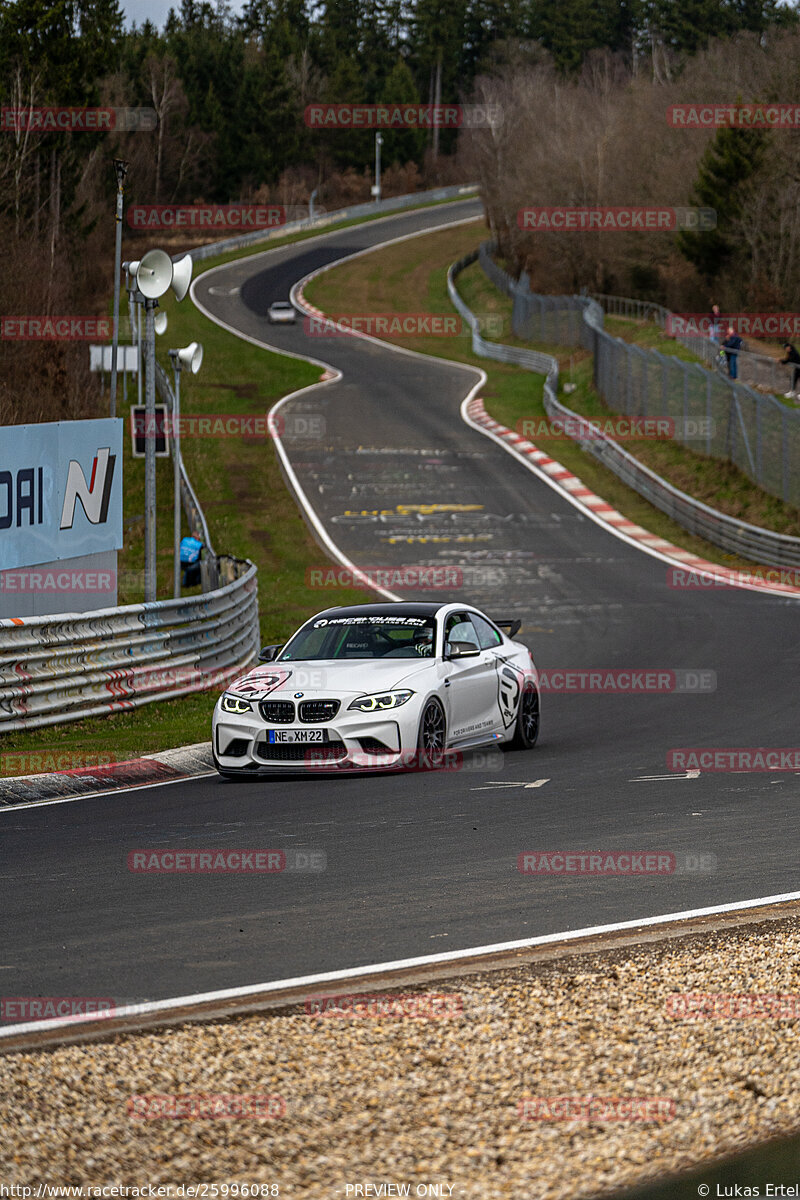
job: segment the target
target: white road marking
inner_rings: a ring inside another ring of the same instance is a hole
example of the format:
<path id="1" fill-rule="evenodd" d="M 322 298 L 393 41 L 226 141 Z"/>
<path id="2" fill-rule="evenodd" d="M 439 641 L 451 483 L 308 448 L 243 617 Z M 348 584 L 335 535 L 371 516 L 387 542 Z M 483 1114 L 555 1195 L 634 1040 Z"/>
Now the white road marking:
<path id="1" fill-rule="evenodd" d="M 677 550 L 665 553 L 655 547 L 662 539 L 650 539 L 650 545 L 647 540 L 633 537 L 617 527 L 606 518 L 592 511 L 592 506 L 608 504 L 602 497 L 595 496 L 579 499 L 565 489 L 560 479 L 552 478 L 546 467 L 541 467 L 531 459 L 535 456 L 524 453 L 493 429 L 488 428 L 472 417 L 468 411 L 470 397 L 462 403 L 460 415 L 463 421 L 470 427 L 496 443 L 583 515 L 604 530 L 633 548 L 671 566 L 679 565 L 685 569 L 685 559 L 691 560 L 696 556 L 688 551 Z M 702 575 L 710 575 L 728 585 L 750 593 L 781 597 L 790 601 L 798 599 L 783 591 L 764 586 L 749 586 L 742 582 L 731 583 L 727 577 L 720 574 L 714 576 L 714 564 L 709 563 L 701 568 L 692 568 Z M 556 468 L 565 469 L 553 460 Z M 621 520 L 629 520 L 620 514 Z"/>
<path id="2" fill-rule="evenodd" d="M 489 790 L 499 788 L 523 788 L 525 789 L 541 787 L 551 780 L 548 777 L 531 782 L 519 781 L 490 781 L 485 784 L 469 789 L 473 791 L 480 790 Z"/>
<path id="3" fill-rule="evenodd" d="M 169 1012 L 195 1005 L 225 1002 L 239 998 L 264 995 L 291 988 L 319 988 L 343 979 L 367 978 L 390 971 L 403 971 L 540 946 L 564 944 L 584 938 L 602 936 L 621 931 L 657 927 L 661 925 L 756 908 L 800 901 L 800 892 L 790 892 L 708 907 L 687 910 L 506 942 L 340 970 L 324 973 L 284 979 L 258 985 L 248 985 L 204 993 L 199 993 L 122 1007 L 110 1013 L 119 1018 Z M 73 1016 L 29 1022 L 17 1025 L 0 1027 L 0 1040 L 29 1033 L 73 1027 L 86 1022 Z M 92 1013 L 85 1020 L 97 1019 Z"/>
<path id="4" fill-rule="evenodd" d="M 680 780 L 695 779 L 701 775 L 701 770 L 688 770 L 683 773 L 674 773 L 641 777 L 629 780 L 629 782 L 669 780 L 680 779 Z"/>

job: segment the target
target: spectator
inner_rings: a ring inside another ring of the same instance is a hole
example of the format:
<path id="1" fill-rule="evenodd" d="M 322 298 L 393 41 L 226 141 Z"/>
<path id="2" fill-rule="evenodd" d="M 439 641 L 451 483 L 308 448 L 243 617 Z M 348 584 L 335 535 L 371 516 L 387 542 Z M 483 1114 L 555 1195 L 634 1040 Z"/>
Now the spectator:
<path id="1" fill-rule="evenodd" d="M 738 354 L 743 346 L 743 341 L 739 335 L 735 333 L 733 325 L 728 325 L 727 336 L 722 344 L 725 354 L 730 378 L 736 379 L 738 375 Z"/>
<path id="2" fill-rule="evenodd" d="M 183 538 L 180 544 L 180 561 L 183 568 L 182 586 L 187 587 L 197 586 L 201 581 L 201 568 L 200 564 L 203 548 L 203 543 L 198 532 L 194 529 L 191 535 Z"/>
<path id="3" fill-rule="evenodd" d="M 712 342 L 719 343 L 723 327 L 722 319 L 719 307 L 716 303 L 711 306 L 709 337 Z"/>
<path id="4" fill-rule="evenodd" d="M 798 382 L 800 378 L 800 355 L 794 346 L 787 341 L 783 346 L 785 352 L 785 357 L 778 361 L 782 364 L 794 364 L 791 390 L 784 394 L 785 398 L 790 399 L 796 399 Z"/>

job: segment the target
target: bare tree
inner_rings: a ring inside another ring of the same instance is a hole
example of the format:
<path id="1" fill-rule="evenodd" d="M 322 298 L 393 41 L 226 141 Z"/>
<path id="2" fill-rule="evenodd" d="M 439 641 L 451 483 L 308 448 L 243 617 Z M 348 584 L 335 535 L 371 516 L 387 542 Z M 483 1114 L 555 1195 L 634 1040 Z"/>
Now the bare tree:
<path id="1" fill-rule="evenodd" d="M 176 63 L 169 53 L 160 57 L 151 53 L 145 61 L 144 68 L 148 84 L 148 90 L 158 120 L 156 148 L 155 183 L 155 202 L 161 201 L 165 137 L 167 132 L 167 123 L 169 116 L 186 107 L 186 98 L 181 84 L 177 76 Z"/>

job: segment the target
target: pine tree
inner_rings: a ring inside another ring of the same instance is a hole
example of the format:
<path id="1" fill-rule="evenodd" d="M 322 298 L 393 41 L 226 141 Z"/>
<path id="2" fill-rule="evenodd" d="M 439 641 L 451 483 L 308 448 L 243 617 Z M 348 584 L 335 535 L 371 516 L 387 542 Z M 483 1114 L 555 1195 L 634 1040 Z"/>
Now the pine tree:
<path id="1" fill-rule="evenodd" d="M 385 166 L 389 166 L 396 162 L 405 163 L 411 161 L 421 164 L 425 143 L 425 133 L 418 129 L 401 130 L 391 129 L 383 132 L 382 160 Z M 382 99 L 389 104 L 418 104 L 420 99 L 411 71 L 404 60 L 399 56 L 383 88 Z"/>
<path id="2" fill-rule="evenodd" d="M 715 210 L 717 217 L 717 229 L 701 232 L 681 232 L 676 240 L 679 251 L 710 283 L 734 262 L 737 250 L 736 240 L 730 231 L 732 222 L 741 214 L 743 194 L 748 180 L 758 172 L 770 135 L 769 131 L 721 128 L 707 147 L 701 161 L 692 194 L 692 204 Z"/>

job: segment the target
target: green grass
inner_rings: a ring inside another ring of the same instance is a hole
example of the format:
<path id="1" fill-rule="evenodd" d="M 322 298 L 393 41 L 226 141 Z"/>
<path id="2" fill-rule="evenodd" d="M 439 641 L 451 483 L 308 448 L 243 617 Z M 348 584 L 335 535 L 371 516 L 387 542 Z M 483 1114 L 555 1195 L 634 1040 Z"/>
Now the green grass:
<path id="1" fill-rule="evenodd" d="M 800 511 L 760 488 L 733 464 L 695 452 L 671 440 L 644 439 L 625 443 L 625 448 L 639 460 L 677 487 L 705 503 L 736 518 L 758 526 L 794 536 L 800 536 Z M 524 343 L 504 335 L 501 339 L 552 354 L 559 360 L 561 393 L 559 398 L 569 408 L 587 417 L 609 420 L 618 414 L 608 407 L 593 386 L 591 357 L 588 351 L 538 343 Z M 488 304 L 501 302 L 500 312 L 510 325 L 511 302 L 496 291 L 476 263 L 464 271 L 458 280 L 460 294 L 474 311 L 489 311 Z M 576 449 L 559 439 L 541 446 L 579 474 L 587 484 L 618 507 L 605 486 L 601 489 L 590 482 L 589 473 L 595 462 L 584 451 L 578 451 L 582 463 L 591 464 L 578 470 L 568 458 L 569 451 Z M 543 411 L 537 401 L 529 411 L 520 411 L 519 406 L 507 410 L 508 421 L 492 408 L 492 415 L 515 428 L 519 421 L 541 416 Z M 709 545 L 703 555 L 731 566 L 735 560 Z M 670 540 L 691 549 L 686 532 L 669 536 Z M 660 349 L 659 338 L 654 336 L 643 340 L 635 339 L 637 344 Z M 665 538 L 650 518 L 645 521 L 619 509 Z M 642 323 L 642 334 L 661 334 L 657 328 Z M 563 394 L 563 385 L 568 382 L 576 383 L 576 391 Z M 606 318 L 605 328 L 622 322 Z M 658 511 L 647 505 L 646 509 L 666 520 Z M 612 478 L 611 473 L 600 468 L 604 477 Z M 670 339 L 662 339 L 669 346 L 676 346 Z M 623 322 L 630 327 L 637 326 L 638 322 Z"/>
<path id="2" fill-rule="evenodd" d="M 606 315 L 603 328 L 612 336 L 636 345 L 643 349 L 649 349 L 680 360 L 703 365 L 702 360 L 695 354 L 676 340 L 665 335 L 656 322 L 616 317 Z"/>
<path id="3" fill-rule="evenodd" d="M 258 566 L 261 643 L 280 642 L 315 611 L 332 603 L 362 603 L 370 594 L 358 589 L 339 588 L 321 592 L 305 584 L 307 570 L 328 561 L 309 532 L 282 475 L 273 442 L 268 438 L 255 441 L 229 437 L 182 439 L 182 453 L 190 479 L 206 515 L 215 551 L 253 560 Z M 170 293 L 162 305 L 169 321 L 167 332 L 156 340 L 157 358 L 173 378 L 166 349 L 196 340 L 204 344 L 204 362 L 198 376 L 183 372 L 181 384 L 181 413 L 263 415 L 281 396 L 319 380 L 318 367 L 250 345 L 209 321 L 186 299 L 178 305 Z M 82 759 L 120 761 L 172 747 L 208 740 L 216 693 L 195 694 L 106 716 L 0 735 L 0 776 L 5 775 L 3 753 L 70 753 L 74 766 L 82 766 Z M 119 382 L 118 412 L 125 420 L 123 467 L 124 488 L 123 509 L 124 546 L 117 563 L 122 584 L 118 604 L 140 603 L 143 598 L 144 538 L 144 460 L 132 458 L 129 425 Z M 171 458 L 157 460 L 157 571 L 159 600 L 172 597 L 173 469 Z M 195 275 L 262 250 L 261 246 L 224 254 L 198 264 Z M 313 230 L 265 242 L 264 249 L 308 239 L 326 230 Z M 334 225 L 337 229 L 372 221 L 386 213 Z M 127 395 L 128 406 L 136 401 L 135 380 Z M 18 773 L 27 773 L 19 764 L 5 764 Z M 420 208 L 437 207 L 444 202 L 433 202 Z M 199 587 L 183 594 L 198 594 Z"/>
<path id="4" fill-rule="evenodd" d="M 483 232 L 473 223 L 377 251 L 320 275 L 306 290 L 308 299 L 327 312 L 365 311 L 409 311 L 452 312 L 446 289 L 447 266 L 477 246 Z M 713 562 L 737 568 L 753 569 L 756 564 L 737 558 L 690 534 L 636 493 L 569 439 L 560 438 L 547 442 L 536 439 L 540 446 L 582 479 L 584 483 L 630 519 L 660 537 Z M 521 422 L 548 420 L 543 406 L 543 376 L 474 356 L 467 335 L 457 338 L 403 338 L 403 346 L 482 367 L 488 378 L 482 393 L 488 412 L 497 420 L 516 430 Z M 643 444 L 646 452 L 661 455 L 654 468 L 667 476 L 671 470 L 678 486 L 691 491 L 689 471 L 697 473 L 696 487 L 705 486 L 710 502 L 719 507 L 748 495 L 752 503 L 747 512 L 760 505 L 763 512 L 775 515 L 780 502 L 768 496 L 728 464 L 696 455 L 672 443 L 631 443 L 630 448 L 640 457 Z M 589 416 L 611 415 L 591 386 L 591 358 L 587 351 L 537 343 L 531 347 L 553 355 L 559 360 L 562 384 L 571 380 L 578 390 L 562 398 L 568 406 Z M 511 301 L 493 287 L 476 262 L 458 276 L 459 293 L 473 312 L 504 317 L 500 339 L 507 344 L 531 346 L 510 334 Z M 735 487 L 730 481 L 731 471 L 735 477 Z"/>

